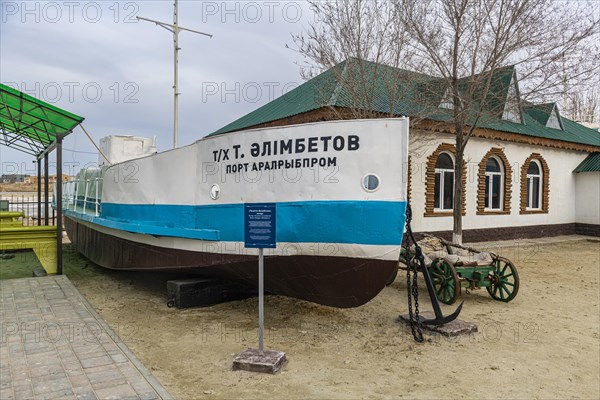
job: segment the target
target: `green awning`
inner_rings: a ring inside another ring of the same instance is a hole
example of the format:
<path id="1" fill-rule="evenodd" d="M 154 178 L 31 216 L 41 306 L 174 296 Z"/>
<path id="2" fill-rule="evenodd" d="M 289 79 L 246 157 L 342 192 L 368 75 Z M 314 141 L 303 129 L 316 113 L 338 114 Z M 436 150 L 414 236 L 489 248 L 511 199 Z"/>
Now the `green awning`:
<path id="1" fill-rule="evenodd" d="M 596 152 L 591 154 L 579 164 L 573 172 L 579 173 L 580 172 L 600 172 L 600 153 Z"/>
<path id="2" fill-rule="evenodd" d="M 0 83 L 0 145 L 5 145 L 35 156 L 39 155 L 52 147 L 59 136 L 64 137 L 83 121 L 83 117 L 76 115 Z"/>

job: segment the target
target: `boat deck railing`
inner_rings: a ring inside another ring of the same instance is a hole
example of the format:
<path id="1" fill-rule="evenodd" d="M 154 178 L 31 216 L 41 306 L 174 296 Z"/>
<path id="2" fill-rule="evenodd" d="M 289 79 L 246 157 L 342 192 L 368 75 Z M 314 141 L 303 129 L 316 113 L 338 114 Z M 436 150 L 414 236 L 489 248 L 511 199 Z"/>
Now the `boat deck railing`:
<path id="1" fill-rule="evenodd" d="M 99 216 L 100 212 L 102 186 L 103 178 L 101 177 L 96 177 L 94 178 L 76 178 L 75 180 L 63 183 L 63 192 L 62 197 L 63 209 L 89 215 Z"/>

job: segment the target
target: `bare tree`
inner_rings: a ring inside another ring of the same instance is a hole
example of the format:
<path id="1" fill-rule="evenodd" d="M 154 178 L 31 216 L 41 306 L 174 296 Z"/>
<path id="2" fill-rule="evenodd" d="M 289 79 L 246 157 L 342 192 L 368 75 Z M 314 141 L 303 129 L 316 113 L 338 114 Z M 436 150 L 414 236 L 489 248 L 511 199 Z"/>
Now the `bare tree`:
<path id="1" fill-rule="evenodd" d="M 452 100 L 452 121 L 456 145 L 453 218 L 453 242 L 462 243 L 462 184 L 465 149 L 476 128 L 491 116 L 504 111 L 520 114 L 520 105 L 497 101 L 493 88 L 495 72 L 508 65 L 517 65 L 521 79 L 521 98 L 558 93 L 563 86 L 564 77 L 582 82 L 597 73 L 600 59 L 598 50 L 599 28 L 598 5 L 593 3 L 538 0 L 421 0 L 417 2 L 410 0 L 395 1 L 402 24 L 409 35 L 412 48 L 415 54 L 413 67 L 421 68 L 443 79 Z"/>
<path id="2" fill-rule="evenodd" d="M 561 109 L 564 115 L 573 120 L 580 122 L 593 124 L 600 121 L 600 88 L 598 84 L 594 86 L 577 88 L 566 93 L 563 97 Z"/>
<path id="3" fill-rule="evenodd" d="M 393 75 L 397 73 L 391 67 L 398 67 L 405 47 L 405 36 L 399 24 L 395 6 L 387 0 L 346 0 L 320 1 L 308 1 L 317 21 L 308 26 L 303 32 L 293 35 L 293 48 L 307 60 L 301 65 L 301 74 L 304 79 L 309 79 L 326 70 L 330 70 L 337 84 L 341 85 L 341 94 L 348 103 L 344 110 L 332 107 L 331 111 L 340 118 L 367 118 L 383 113 L 392 113 L 394 107 L 393 102 L 399 77 Z M 382 89 L 390 100 L 389 107 L 373 112 L 373 101 Z M 383 81 L 386 87 L 380 87 Z"/>
<path id="4" fill-rule="evenodd" d="M 454 181 L 453 230 L 453 242 L 462 243 L 463 174 L 465 148 L 476 129 L 490 119 L 504 114 L 510 118 L 521 118 L 521 100 L 538 99 L 564 92 L 565 78 L 574 85 L 581 85 L 597 76 L 600 67 L 598 3 L 540 0 L 392 0 L 386 2 L 375 2 L 355 0 L 339 0 L 334 2 L 311 3 L 318 17 L 305 33 L 293 37 L 298 49 L 316 68 L 325 69 L 348 57 L 355 57 L 423 73 L 438 78 L 434 83 L 422 84 L 419 92 L 423 105 L 418 116 L 425 117 L 431 104 L 432 92 L 445 93 L 442 100 L 451 111 L 450 125 L 455 137 L 456 152 Z M 509 66 L 516 66 L 519 72 L 521 92 L 497 91 L 497 72 Z M 394 91 L 391 96 L 403 96 L 402 92 L 396 92 L 398 85 L 394 82 L 390 86 Z M 357 94 L 363 95 L 370 87 L 362 87 Z"/>

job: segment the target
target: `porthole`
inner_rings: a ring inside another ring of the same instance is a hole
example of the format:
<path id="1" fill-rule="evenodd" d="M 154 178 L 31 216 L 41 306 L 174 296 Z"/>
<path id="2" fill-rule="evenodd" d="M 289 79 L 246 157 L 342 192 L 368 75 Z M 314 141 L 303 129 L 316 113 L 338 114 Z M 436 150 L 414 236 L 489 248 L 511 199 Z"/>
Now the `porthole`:
<path id="1" fill-rule="evenodd" d="M 217 200 L 219 198 L 220 194 L 220 189 L 219 185 L 215 184 L 211 186 L 210 192 L 210 196 L 213 200 Z"/>
<path id="2" fill-rule="evenodd" d="M 373 192 L 377 190 L 379 188 L 380 184 L 380 179 L 377 175 L 373 174 L 368 174 L 363 177 L 362 183 L 363 185 L 363 189 L 368 192 Z"/>

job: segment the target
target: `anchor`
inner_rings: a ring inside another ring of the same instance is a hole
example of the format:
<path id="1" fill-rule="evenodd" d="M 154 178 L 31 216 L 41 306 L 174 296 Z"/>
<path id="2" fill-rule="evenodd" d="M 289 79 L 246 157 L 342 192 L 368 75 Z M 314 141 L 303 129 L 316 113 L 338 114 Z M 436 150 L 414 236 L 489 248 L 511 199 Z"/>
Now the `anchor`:
<path id="1" fill-rule="evenodd" d="M 429 271 L 426 267 L 422 250 L 415 239 L 411 228 L 412 212 L 410 204 L 408 202 L 406 212 L 406 244 L 407 278 L 409 298 L 409 317 L 414 338 L 418 341 L 422 341 L 422 335 L 420 331 L 420 324 L 431 325 L 442 325 L 450 322 L 456 319 L 463 308 L 464 300 L 451 315 L 445 316 L 442 312 Z M 415 275 L 413 283 L 416 287 L 416 273 L 418 269 L 422 272 L 435 316 L 433 319 L 426 319 L 420 320 L 418 310 L 418 290 L 414 289 L 410 287 L 410 275 L 411 267 Z M 413 321 L 413 316 L 411 298 L 411 292 L 415 299 L 416 317 L 416 321 Z M 415 247 L 415 256 L 411 260 L 409 252 L 411 240 Z M 415 328 L 418 330 L 419 336 L 416 335 Z M 414 265 L 415 259 L 419 266 Z"/>
<path id="2" fill-rule="evenodd" d="M 461 312 L 464 302 L 463 300 L 455 311 L 451 314 L 447 316 L 444 316 L 441 310 L 439 302 L 435 292 L 434 286 L 428 270 L 425 266 L 424 258 L 421 249 L 418 245 L 415 245 L 415 255 L 418 260 L 420 269 L 423 275 L 426 285 L 435 316 L 433 319 L 426 319 L 419 321 L 423 324 L 428 325 L 443 325 L 456 319 Z M 414 242 L 414 237 L 412 237 L 412 231 L 410 231 L 411 238 Z"/>

